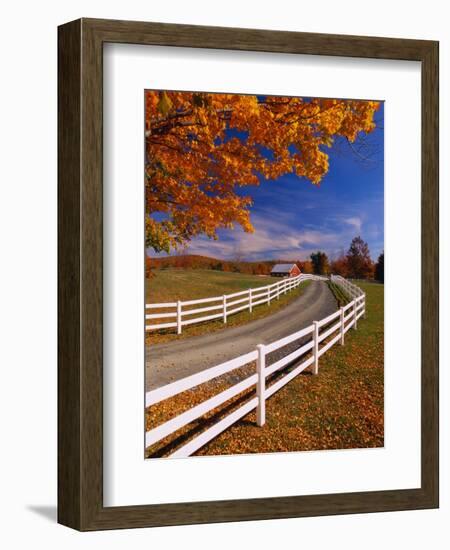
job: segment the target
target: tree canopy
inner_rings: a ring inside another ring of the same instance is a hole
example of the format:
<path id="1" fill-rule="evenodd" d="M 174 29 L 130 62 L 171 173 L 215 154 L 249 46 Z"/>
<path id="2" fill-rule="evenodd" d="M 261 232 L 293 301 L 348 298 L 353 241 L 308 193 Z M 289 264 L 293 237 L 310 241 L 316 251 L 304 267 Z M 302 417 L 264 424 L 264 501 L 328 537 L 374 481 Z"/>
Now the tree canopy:
<path id="1" fill-rule="evenodd" d="M 380 282 L 384 284 L 384 252 L 382 252 L 379 256 L 377 262 L 375 266 L 375 279 Z"/>
<path id="2" fill-rule="evenodd" d="M 340 136 L 353 143 L 361 132 L 369 133 L 375 128 L 374 115 L 379 106 L 378 102 L 368 101 L 205 93 L 183 92 L 146 91 L 145 149 L 146 207 L 146 245 L 157 252 L 170 250 L 182 246 L 196 235 L 203 234 L 216 239 L 218 228 L 231 228 L 237 223 L 247 232 L 253 232 L 250 216 L 251 198 L 237 190 L 252 185 L 259 185 L 260 178 L 275 179 L 284 174 L 292 173 L 306 178 L 313 184 L 318 185 L 330 167 L 326 147 L 331 147 L 335 138 Z"/>
<path id="3" fill-rule="evenodd" d="M 319 275 L 327 275 L 329 272 L 329 262 L 328 257 L 325 252 L 317 251 L 316 253 L 312 253 L 310 257 L 314 274 Z"/>
<path id="4" fill-rule="evenodd" d="M 346 256 L 348 276 L 355 278 L 367 278 L 373 273 L 373 266 L 368 245 L 359 235 L 352 240 Z"/>
<path id="5" fill-rule="evenodd" d="M 333 274 L 342 276 L 346 278 L 348 274 L 347 257 L 342 249 L 337 256 L 331 261 L 330 266 L 330 270 Z"/>

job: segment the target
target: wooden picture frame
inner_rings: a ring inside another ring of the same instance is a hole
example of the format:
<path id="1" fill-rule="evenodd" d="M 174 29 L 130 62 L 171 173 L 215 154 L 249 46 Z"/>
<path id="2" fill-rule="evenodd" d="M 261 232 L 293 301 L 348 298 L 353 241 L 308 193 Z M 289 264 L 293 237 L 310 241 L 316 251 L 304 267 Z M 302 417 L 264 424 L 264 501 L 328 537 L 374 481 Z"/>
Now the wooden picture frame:
<path id="1" fill-rule="evenodd" d="M 58 303 L 58 522 L 82 531 L 105 529 L 174 525 L 434 508 L 438 506 L 438 43 L 432 41 L 333 35 L 91 19 L 82 19 L 60 26 L 58 34 L 58 233 Z M 110 507 L 103 506 L 103 472 L 102 331 L 103 325 L 102 278 L 103 274 L 102 247 L 102 47 L 107 42 L 366 58 L 420 61 L 422 69 L 422 269 L 421 458 L 421 488 L 410 489 L 221 501 Z"/>

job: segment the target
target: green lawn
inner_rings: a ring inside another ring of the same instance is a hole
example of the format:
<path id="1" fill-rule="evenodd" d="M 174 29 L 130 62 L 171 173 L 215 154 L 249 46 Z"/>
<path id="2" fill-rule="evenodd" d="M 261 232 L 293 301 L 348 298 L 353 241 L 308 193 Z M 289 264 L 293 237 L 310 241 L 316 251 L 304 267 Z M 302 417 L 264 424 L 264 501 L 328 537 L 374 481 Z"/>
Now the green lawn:
<path id="1" fill-rule="evenodd" d="M 266 423 L 262 428 L 256 425 L 254 411 L 239 421 L 197 452 L 200 455 L 209 455 L 311 450 L 380 447 L 384 445 L 384 284 L 359 283 L 367 298 L 366 319 L 359 319 L 357 330 L 350 329 L 346 334 L 344 347 L 337 344 L 319 359 L 319 375 L 313 376 L 306 372 L 296 377 L 266 402 Z M 219 380 L 199 386 L 198 391 L 191 390 L 147 410 L 147 429 L 201 402 L 229 386 L 229 381 Z M 153 449 L 148 449 L 147 456 L 162 456 L 164 447 L 168 453 L 190 437 L 190 433 L 198 433 L 230 412 L 240 403 L 254 396 L 254 390 L 248 390 L 188 427 L 182 429 Z M 254 366 L 246 366 L 248 377 Z"/>
<path id="2" fill-rule="evenodd" d="M 205 298 L 242 291 L 247 289 L 275 283 L 276 279 L 269 276 L 259 276 L 210 270 L 178 269 L 163 269 L 154 271 L 154 276 L 146 280 L 146 295 L 147 303 L 154 303 Z"/>
<path id="3" fill-rule="evenodd" d="M 155 276 L 147 280 L 146 289 L 147 303 L 170 302 L 178 300 L 198 299 L 228 294 L 275 283 L 277 279 L 265 276 L 258 276 L 209 270 L 194 270 L 168 269 L 155 271 Z M 251 314 L 247 309 L 228 317 L 226 326 L 221 319 L 185 326 L 181 335 L 177 335 L 174 328 L 146 333 L 146 343 L 153 344 L 173 341 L 207 333 L 225 330 L 230 327 L 242 325 L 254 320 L 268 316 L 283 308 L 301 295 L 311 281 L 305 281 L 297 288 L 271 301 L 271 305 L 263 304 L 255 307 Z"/>

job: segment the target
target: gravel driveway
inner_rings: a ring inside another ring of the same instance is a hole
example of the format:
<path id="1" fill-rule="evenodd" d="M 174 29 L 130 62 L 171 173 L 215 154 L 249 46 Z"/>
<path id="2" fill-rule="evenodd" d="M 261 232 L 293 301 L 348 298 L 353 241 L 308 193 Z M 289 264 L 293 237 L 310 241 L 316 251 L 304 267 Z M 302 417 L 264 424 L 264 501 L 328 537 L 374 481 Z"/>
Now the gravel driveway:
<path id="1" fill-rule="evenodd" d="M 257 344 L 269 344 L 309 325 L 314 321 L 321 319 L 336 310 L 337 304 L 326 283 L 322 281 L 311 281 L 303 294 L 283 309 L 271 315 L 245 325 L 173 342 L 146 346 L 146 391 L 150 390 L 180 379 L 218 364 L 253 350 Z"/>
<path id="2" fill-rule="evenodd" d="M 337 310 L 337 304 L 326 283 L 321 281 L 312 281 L 301 296 L 283 309 L 273 314 L 242 326 L 235 327 L 212 333 L 164 344 L 150 345 L 146 346 L 146 391 L 153 389 L 216 365 L 253 350 L 258 343 L 268 344 L 301 329 Z"/>

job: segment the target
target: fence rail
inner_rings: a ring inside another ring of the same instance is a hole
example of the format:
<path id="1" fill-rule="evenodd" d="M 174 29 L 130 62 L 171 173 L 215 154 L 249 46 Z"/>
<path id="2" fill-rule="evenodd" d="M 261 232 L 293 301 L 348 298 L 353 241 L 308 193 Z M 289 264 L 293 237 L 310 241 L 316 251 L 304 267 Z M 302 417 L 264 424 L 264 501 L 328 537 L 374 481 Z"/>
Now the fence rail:
<path id="1" fill-rule="evenodd" d="M 146 408 L 251 363 L 256 362 L 255 373 L 162 424 L 146 432 L 146 447 L 153 445 L 248 389 L 254 386 L 257 394 L 238 408 L 173 452 L 170 457 L 188 457 L 241 418 L 256 408 L 256 421 L 258 426 L 263 426 L 265 422 L 265 411 L 267 399 L 307 368 L 312 366 L 312 373 L 317 376 L 319 368 L 319 358 L 338 342 L 344 346 L 346 332 L 351 328 L 357 329 L 357 323 L 360 317 L 366 314 L 365 293 L 355 285 L 343 279 L 348 285 L 347 292 L 359 293 L 353 300 L 330 315 L 292 334 L 267 345 L 259 344 L 255 350 L 223 363 L 146 393 Z M 305 343 L 301 343 L 297 349 L 266 367 L 266 355 L 310 335 L 310 339 Z M 268 385 L 269 377 L 287 365 L 296 366 L 291 371 L 272 384 Z M 332 282 L 345 286 L 341 279 Z"/>
<path id="2" fill-rule="evenodd" d="M 228 317 L 244 310 L 252 312 L 254 307 L 266 303 L 270 305 L 271 301 L 296 288 L 304 281 L 312 279 L 317 280 L 326 280 L 326 277 L 302 274 L 296 277 L 282 279 L 273 284 L 254 288 L 226 295 L 193 300 L 161 303 L 146 304 L 146 331 L 150 331 L 171 328 L 175 328 L 180 335 L 184 326 L 212 320 L 221 319 L 227 324 Z M 154 321 L 162 319 L 172 319 L 171 321 L 154 323 Z M 154 310 L 161 310 L 154 313 L 147 313 Z"/>
<path id="3" fill-rule="evenodd" d="M 343 277 L 339 275 L 331 275 L 330 278 L 331 282 L 339 286 L 352 298 L 361 296 L 364 292 L 360 288 Z"/>

